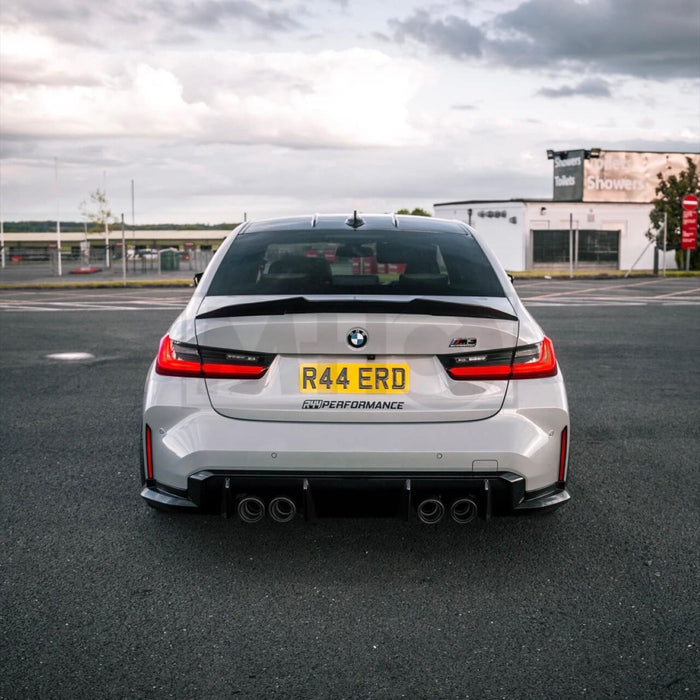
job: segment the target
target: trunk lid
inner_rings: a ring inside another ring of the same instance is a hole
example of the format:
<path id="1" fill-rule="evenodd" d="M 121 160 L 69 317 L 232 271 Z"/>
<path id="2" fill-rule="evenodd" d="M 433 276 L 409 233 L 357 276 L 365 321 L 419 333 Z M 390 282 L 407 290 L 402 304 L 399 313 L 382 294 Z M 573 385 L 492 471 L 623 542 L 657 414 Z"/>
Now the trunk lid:
<path id="1" fill-rule="evenodd" d="M 274 358 L 261 379 L 205 379 L 212 407 L 224 417 L 253 420 L 317 422 L 432 422 L 481 420 L 500 411 L 509 380 L 457 381 L 451 379 L 441 361 L 440 356 L 514 349 L 517 342 L 519 325 L 507 298 L 389 298 L 255 297 L 217 297 L 204 298 L 195 322 L 196 338 L 201 352 L 260 353 Z"/>

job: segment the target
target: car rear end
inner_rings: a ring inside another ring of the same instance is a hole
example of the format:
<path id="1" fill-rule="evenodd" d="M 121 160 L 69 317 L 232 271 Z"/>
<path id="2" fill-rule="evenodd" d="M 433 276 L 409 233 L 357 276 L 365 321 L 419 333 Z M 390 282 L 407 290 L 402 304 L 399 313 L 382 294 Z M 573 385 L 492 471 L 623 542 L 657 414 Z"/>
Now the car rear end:
<path id="1" fill-rule="evenodd" d="M 458 222 L 408 217 L 352 215 L 274 220 L 243 225 L 224 243 L 204 275 L 189 304 L 164 337 L 145 386 L 143 435 L 143 497 L 154 506 L 221 512 L 254 521 L 266 515 L 283 522 L 302 512 L 307 517 L 362 514 L 413 517 L 433 524 L 449 514 L 458 522 L 494 515 L 544 510 L 565 503 L 569 421 L 565 389 L 551 343 L 518 300 L 509 279 L 471 229 Z"/>

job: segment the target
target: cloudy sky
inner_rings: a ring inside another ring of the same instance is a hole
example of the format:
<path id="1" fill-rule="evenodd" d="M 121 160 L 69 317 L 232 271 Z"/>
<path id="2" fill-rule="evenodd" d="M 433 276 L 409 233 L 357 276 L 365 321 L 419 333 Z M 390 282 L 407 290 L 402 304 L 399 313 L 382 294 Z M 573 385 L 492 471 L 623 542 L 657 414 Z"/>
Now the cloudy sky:
<path id="1" fill-rule="evenodd" d="M 700 151 L 700 4 L 695 0 L 456 0 L 432 3 L 409 0 L 120 0 L 114 3 L 67 0 L 3 0 L 0 9 L 1 216 L 4 220 L 54 219 L 58 206 L 62 220 L 80 220 L 79 205 L 95 189 L 105 187 L 113 211 L 131 221 L 131 181 L 135 183 L 136 223 L 211 223 L 307 212 L 384 211 L 463 199 L 551 196 L 551 168 L 545 150 L 598 147 L 615 150 Z"/>

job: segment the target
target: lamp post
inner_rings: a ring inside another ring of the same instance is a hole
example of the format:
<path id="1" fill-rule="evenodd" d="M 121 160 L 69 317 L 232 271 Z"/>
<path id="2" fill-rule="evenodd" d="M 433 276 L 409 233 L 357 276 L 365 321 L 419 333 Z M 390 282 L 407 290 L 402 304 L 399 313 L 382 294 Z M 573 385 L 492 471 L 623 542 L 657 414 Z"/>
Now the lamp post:
<path id="1" fill-rule="evenodd" d="M 61 237 L 60 220 L 59 184 L 58 186 L 58 160 L 56 156 L 54 159 L 55 163 L 55 179 L 56 201 L 56 226 L 57 248 L 57 274 L 60 278 L 62 274 Z"/>
<path id="2" fill-rule="evenodd" d="M 122 282 L 124 287 L 128 286 L 127 285 L 126 276 L 127 271 L 126 264 L 126 243 L 125 234 L 124 215 L 122 212 L 121 217 L 121 232 L 122 254 Z"/>

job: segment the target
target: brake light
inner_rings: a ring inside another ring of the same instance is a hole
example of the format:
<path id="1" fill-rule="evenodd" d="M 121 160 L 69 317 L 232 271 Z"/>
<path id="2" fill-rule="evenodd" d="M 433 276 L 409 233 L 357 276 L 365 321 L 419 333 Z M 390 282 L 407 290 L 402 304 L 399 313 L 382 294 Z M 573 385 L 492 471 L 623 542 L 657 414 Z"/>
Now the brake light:
<path id="1" fill-rule="evenodd" d="M 190 353 L 183 352 L 178 346 L 179 344 L 172 342 L 168 334 L 161 339 L 156 362 L 155 372 L 162 375 L 186 377 L 202 377 L 201 359 L 196 349 L 192 349 Z"/>
<path id="2" fill-rule="evenodd" d="M 440 358 L 451 378 L 457 380 L 500 380 L 541 378 L 555 376 L 558 370 L 553 345 L 546 336 L 541 343 L 517 347 L 514 351 L 509 349 L 457 355 L 441 356 Z"/>
<path id="3" fill-rule="evenodd" d="M 560 455 L 558 480 L 563 483 L 565 479 L 566 464 L 568 441 L 568 428 L 564 427 L 561 434 Z"/>
<path id="4" fill-rule="evenodd" d="M 152 432 L 150 426 L 146 425 L 145 430 L 146 461 L 147 479 L 153 479 L 153 467 L 152 444 Z"/>
<path id="5" fill-rule="evenodd" d="M 523 378 L 541 378 L 555 376 L 558 370 L 554 350 L 550 338 L 544 337 L 543 341 L 535 346 L 539 346 L 539 355 L 535 358 L 533 354 L 527 359 L 523 349 L 516 349 L 513 366 L 513 371 L 512 378 L 516 379 Z M 519 359 L 519 352 L 523 353 Z"/>
<path id="6" fill-rule="evenodd" d="M 251 354 L 206 348 L 201 349 L 194 345 L 173 341 L 167 334 L 161 340 L 156 361 L 156 373 L 169 376 L 238 379 L 258 379 L 264 375 L 274 356 L 266 354 Z"/>

